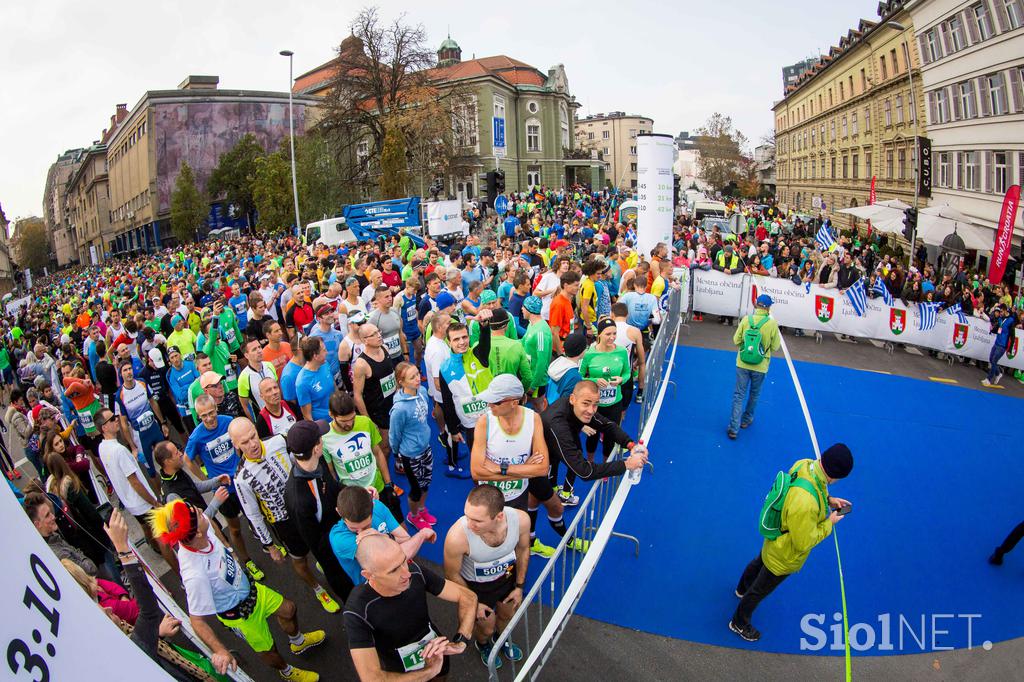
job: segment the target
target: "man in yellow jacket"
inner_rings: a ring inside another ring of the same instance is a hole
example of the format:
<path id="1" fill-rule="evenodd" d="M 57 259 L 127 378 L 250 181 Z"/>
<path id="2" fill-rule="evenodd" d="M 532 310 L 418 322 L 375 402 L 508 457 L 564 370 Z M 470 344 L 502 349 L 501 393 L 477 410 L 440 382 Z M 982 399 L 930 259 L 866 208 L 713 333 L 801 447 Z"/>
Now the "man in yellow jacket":
<path id="1" fill-rule="evenodd" d="M 838 442 L 822 453 L 820 460 L 806 459 L 795 462 L 789 473 L 796 472 L 799 478 L 809 481 L 818 494 L 813 495 L 801 486 L 793 485 L 788 490 L 783 505 L 781 519 L 782 534 L 774 540 L 764 540 L 761 551 L 746 567 L 734 592 L 741 600 L 728 626 L 732 631 L 747 641 L 758 641 L 761 633 L 752 626 L 751 617 L 758 604 L 790 575 L 800 570 L 814 547 L 831 534 L 834 525 L 840 521 L 851 506 L 847 500 L 828 496 L 828 485 L 849 475 L 853 467 L 853 458 L 848 446 Z"/>

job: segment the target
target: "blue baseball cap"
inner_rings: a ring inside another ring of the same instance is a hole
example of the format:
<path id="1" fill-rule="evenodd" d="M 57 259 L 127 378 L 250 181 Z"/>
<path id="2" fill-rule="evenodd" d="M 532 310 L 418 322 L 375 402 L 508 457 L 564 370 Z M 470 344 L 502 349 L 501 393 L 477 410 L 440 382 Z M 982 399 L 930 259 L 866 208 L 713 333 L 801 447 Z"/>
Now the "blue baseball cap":
<path id="1" fill-rule="evenodd" d="M 768 308 L 772 306 L 774 302 L 770 296 L 766 294 L 762 294 L 757 297 L 756 302 L 756 306 L 761 307 Z"/>
<path id="2" fill-rule="evenodd" d="M 453 295 L 452 295 L 446 291 L 443 291 L 437 296 L 436 303 L 438 310 L 442 310 L 456 304 L 456 300 Z"/>

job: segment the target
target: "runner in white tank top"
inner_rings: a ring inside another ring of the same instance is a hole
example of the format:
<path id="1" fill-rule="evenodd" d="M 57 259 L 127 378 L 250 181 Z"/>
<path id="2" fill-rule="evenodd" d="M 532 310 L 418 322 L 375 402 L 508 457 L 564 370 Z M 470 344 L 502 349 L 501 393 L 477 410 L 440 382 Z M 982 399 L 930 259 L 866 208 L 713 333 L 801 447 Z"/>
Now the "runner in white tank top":
<path id="1" fill-rule="evenodd" d="M 532 452 L 535 412 L 530 408 L 519 406 L 522 414 L 521 425 L 515 433 L 506 433 L 497 419 L 489 409 L 485 414 L 487 422 L 486 458 L 500 466 L 507 466 L 525 464 Z M 524 510 L 526 510 L 527 478 L 488 482 L 501 490 L 505 498 L 506 505 Z"/>

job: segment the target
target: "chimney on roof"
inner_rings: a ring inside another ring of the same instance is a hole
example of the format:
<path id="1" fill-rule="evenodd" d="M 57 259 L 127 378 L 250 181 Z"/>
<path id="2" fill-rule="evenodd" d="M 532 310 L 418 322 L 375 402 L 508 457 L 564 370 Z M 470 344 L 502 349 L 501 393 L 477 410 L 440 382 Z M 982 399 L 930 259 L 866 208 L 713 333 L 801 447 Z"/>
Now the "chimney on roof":
<path id="1" fill-rule="evenodd" d="M 127 104 L 125 103 L 120 103 L 116 105 L 116 109 L 119 113 L 120 112 L 122 111 L 127 112 Z"/>
<path id="2" fill-rule="evenodd" d="M 179 85 L 177 89 L 188 90 L 216 90 L 219 83 L 219 76 L 188 75 Z"/>

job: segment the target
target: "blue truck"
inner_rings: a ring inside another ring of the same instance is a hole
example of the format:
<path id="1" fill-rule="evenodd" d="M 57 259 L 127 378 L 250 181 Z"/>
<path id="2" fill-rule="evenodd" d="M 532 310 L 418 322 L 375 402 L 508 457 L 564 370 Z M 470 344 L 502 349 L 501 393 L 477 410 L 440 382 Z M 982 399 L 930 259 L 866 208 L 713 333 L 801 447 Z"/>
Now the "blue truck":
<path id="1" fill-rule="evenodd" d="M 373 241 L 379 238 L 397 236 L 402 227 L 418 248 L 424 246 L 422 231 L 421 197 L 410 197 L 402 199 L 364 203 L 344 206 L 340 216 L 309 223 L 305 228 L 302 239 L 307 246 L 320 243 L 331 247 L 353 242 Z"/>

